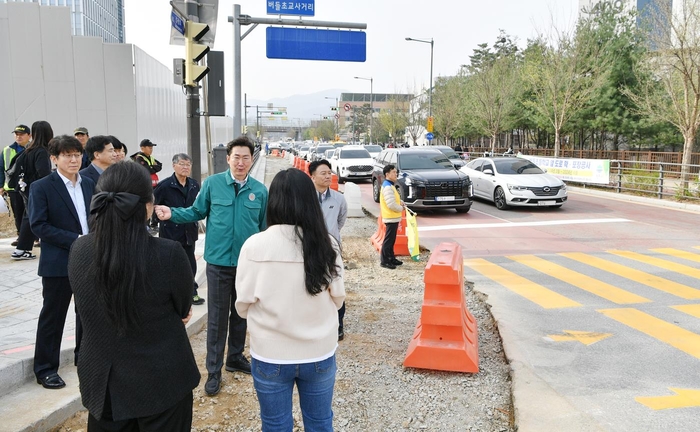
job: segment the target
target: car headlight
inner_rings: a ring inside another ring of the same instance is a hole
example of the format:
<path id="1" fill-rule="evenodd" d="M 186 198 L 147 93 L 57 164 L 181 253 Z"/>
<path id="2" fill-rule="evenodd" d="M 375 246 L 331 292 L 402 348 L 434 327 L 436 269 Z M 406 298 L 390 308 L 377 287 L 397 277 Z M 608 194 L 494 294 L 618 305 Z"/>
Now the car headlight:
<path id="1" fill-rule="evenodd" d="M 529 189 L 525 186 L 515 185 L 508 184 L 507 186 L 510 191 L 526 191 Z"/>
<path id="2" fill-rule="evenodd" d="M 565 191 L 567 188 L 566 184 L 564 183 L 563 182 L 560 188 L 560 190 Z"/>
<path id="3" fill-rule="evenodd" d="M 406 186 L 411 186 L 418 187 L 425 186 L 425 182 L 421 181 L 422 180 L 411 179 L 409 176 L 405 177 L 405 182 Z"/>

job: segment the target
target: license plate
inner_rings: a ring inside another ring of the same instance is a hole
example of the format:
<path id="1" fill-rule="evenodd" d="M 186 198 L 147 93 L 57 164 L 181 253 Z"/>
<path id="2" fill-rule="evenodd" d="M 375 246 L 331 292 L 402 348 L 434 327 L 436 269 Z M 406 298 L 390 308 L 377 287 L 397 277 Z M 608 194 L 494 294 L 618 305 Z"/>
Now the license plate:
<path id="1" fill-rule="evenodd" d="M 453 196 L 439 196 L 434 198 L 436 199 L 434 200 L 439 201 L 451 201 L 455 200 L 455 197 Z"/>
<path id="2" fill-rule="evenodd" d="M 540 200 L 542 201 L 538 201 L 538 206 L 549 206 L 554 205 L 557 203 L 554 201 L 544 201 Z"/>

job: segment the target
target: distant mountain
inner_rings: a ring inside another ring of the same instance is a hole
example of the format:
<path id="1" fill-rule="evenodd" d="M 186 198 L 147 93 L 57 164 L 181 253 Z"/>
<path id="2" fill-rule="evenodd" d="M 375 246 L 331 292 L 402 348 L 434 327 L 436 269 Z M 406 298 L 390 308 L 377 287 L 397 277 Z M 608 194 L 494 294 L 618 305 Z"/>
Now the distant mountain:
<path id="1" fill-rule="evenodd" d="M 283 98 L 273 98 L 269 100 L 248 99 L 247 105 L 253 108 L 248 108 L 247 118 L 250 125 L 255 123 L 256 110 L 255 106 L 258 105 L 262 109 L 267 109 L 269 103 L 275 108 L 284 107 L 287 111 L 287 121 L 291 124 L 298 125 L 300 121 L 302 125 L 308 124 L 309 120 L 319 120 L 319 115 L 328 116 L 333 116 L 334 112 L 330 108 L 336 105 L 335 98 L 340 98 L 341 93 L 347 93 L 347 90 L 337 89 L 329 89 L 309 94 L 295 95 Z M 226 105 L 228 116 L 232 115 L 233 111 L 233 101 L 228 101 Z M 268 124 L 267 115 L 264 124 Z M 326 96 L 333 99 L 325 99 Z"/>

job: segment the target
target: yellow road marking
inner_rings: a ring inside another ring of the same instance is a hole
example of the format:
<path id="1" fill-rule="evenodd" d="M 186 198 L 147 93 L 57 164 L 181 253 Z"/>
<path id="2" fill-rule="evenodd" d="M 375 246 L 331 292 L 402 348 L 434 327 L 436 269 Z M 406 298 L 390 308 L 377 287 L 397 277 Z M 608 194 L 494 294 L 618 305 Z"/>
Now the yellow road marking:
<path id="1" fill-rule="evenodd" d="M 700 335 L 694 333 L 633 308 L 624 308 L 620 309 L 602 309 L 597 311 L 606 316 L 678 349 L 694 357 L 700 359 Z"/>
<path id="2" fill-rule="evenodd" d="M 692 389 L 668 388 L 677 395 L 652 397 L 636 397 L 635 400 L 651 409 L 656 410 L 679 408 L 694 407 L 700 406 L 700 390 Z"/>
<path id="3" fill-rule="evenodd" d="M 619 264 L 612 262 L 593 256 L 582 253 L 563 253 L 559 255 L 617 275 L 664 292 L 686 299 L 700 299 L 700 290 L 695 289 L 685 285 L 659 277 Z"/>
<path id="4" fill-rule="evenodd" d="M 678 306 L 671 306 L 672 308 L 680 311 L 700 319 L 700 305 L 680 305 Z"/>
<path id="5" fill-rule="evenodd" d="M 508 258 L 572 285 L 617 304 L 622 304 L 643 303 L 650 302 L 650 300 L 585 275 L 548 261 L 533 255 L 522 255 L 518 256 L 509 256 Z"/>
<path id="6" fill-rule="evenodd" d="M 662 259 L 644 255 L 634 252 L 613 250 L 608 252 L 615 255 L 634 260 L 668 270 L 695 278 L 700 279 L 700 270 L 686 265 L 677 263 Z"/>
<path id="7" fill-rule="evenodd" d="M 588 346 L 598 342 L 612 336 L 612 334 L 608 333 L 603 333 L 580 331 L 568 330 L 564 330 L 564 335 L 548 335 L 552 340 L 558 342 L 577 341 Z"/>
<path id="8" fill-rule="evenodd" d="M 581 304 L 522 277 L 486 260 L 478 258 L 479 259 L 464 259 L 464 265 L 504 286 L 506 288 L 546 309 L 576 307 L 580 307 Z"/>
<path id="9" fill-rule="evenodd" d="M 657 249 L 651 249 L 651 251 L 667 255 L 673 256 L 692 261 L 700 263 L 700 254 L 697 254 L 677 249 L 669 248 L 659 248 Z"/>

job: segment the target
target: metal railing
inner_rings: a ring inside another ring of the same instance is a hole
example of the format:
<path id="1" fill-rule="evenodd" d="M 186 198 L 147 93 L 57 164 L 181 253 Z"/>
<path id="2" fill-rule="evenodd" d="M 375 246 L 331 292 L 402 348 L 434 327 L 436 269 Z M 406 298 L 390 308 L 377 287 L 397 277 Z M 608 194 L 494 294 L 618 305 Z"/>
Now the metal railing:
<path id="1" fill-rule="evenodd" d="M 612 190 L 617 193 L 621 193 L 679 201 L 700 202 L 700 183 L 697 172 L 700 168 L 700 165 L 689 165 L 690 179 L 685 189 L 680 174 L 683 164 L 676 163 L 654 162 L 623 160 L 610 160 L 610 182 L 606 185 L 598 184 L 594 185 L 586 184 L 581 186 L 588 188 L 598 188 Z"/>

